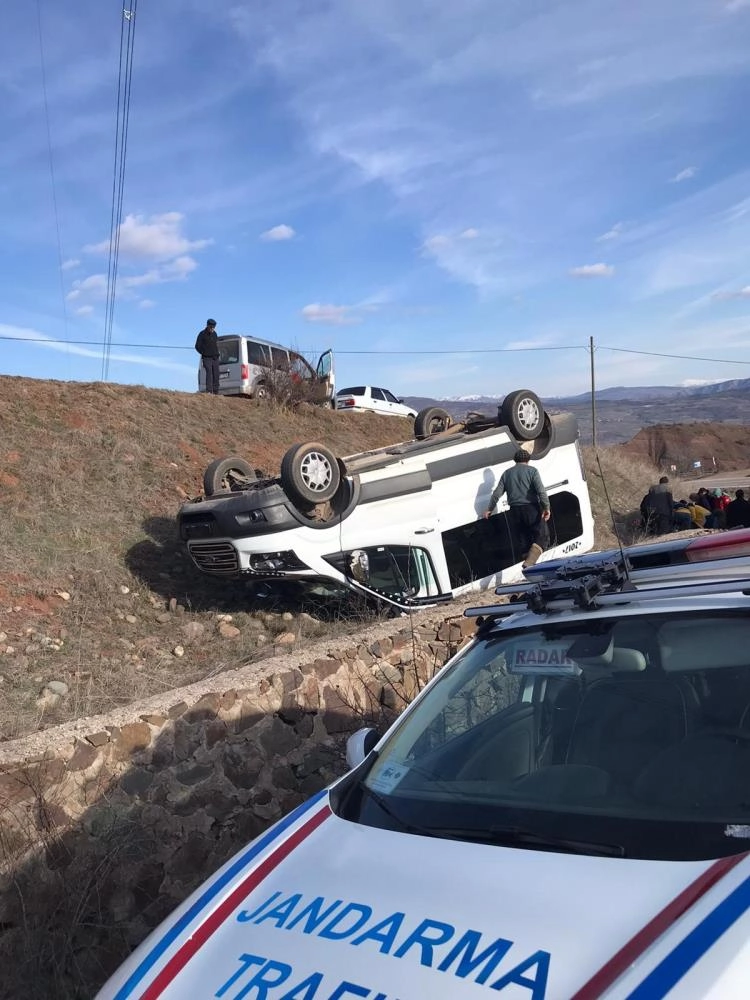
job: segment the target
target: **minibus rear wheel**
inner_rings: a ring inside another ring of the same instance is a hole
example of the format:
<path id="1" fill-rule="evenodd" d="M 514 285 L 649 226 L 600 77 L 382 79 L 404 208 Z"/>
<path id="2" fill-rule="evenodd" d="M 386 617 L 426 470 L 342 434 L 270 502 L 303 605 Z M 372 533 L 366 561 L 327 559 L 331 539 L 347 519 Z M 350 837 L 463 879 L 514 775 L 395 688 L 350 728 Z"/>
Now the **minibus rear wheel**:
<path id="1" fill-rule="evenodd" d="M 203 483 L 204 495 L 209 496 L 224 491 L 236 491 L 244 489 L 252 482 L 256 481 L 258 477 L 253 467 L 243 459 L 236 457 L 227 457 L 214 460 L 206 469 L 203 476 Z"/>
<path id="2" fill-rule="evenodd" d="M 418 412 L 414 421 L 414 432 L 416 440 L 422 440 L 435 434 L 443 432 L 447 430 L 453 425 L 453 421 L 449 413 L 445 410 L 439 407 L 426 407 Z"/>
<path id="3" fill-rule="evenodd" d="M 332 451 L 323 445 L 315 442 L 294 445 L 283 455 L 280 471 L 281 486 L 292 501 L 308 504 L 315 504 L 331 500 L 338 490 L 341 479 L 341 473 L 338 461 Z"/>

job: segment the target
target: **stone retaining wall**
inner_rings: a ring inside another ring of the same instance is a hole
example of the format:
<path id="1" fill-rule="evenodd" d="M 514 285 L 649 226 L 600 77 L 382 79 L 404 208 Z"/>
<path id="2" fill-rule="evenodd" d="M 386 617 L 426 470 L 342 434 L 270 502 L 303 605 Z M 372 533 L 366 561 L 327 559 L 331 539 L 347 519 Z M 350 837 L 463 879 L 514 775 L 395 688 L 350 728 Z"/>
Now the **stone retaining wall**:
<path id="1" fill-rule="evenodd" d="M 93 720 L 83 720 L 3 746 L 0 755 L 0 949 L 13 973 L 0 988 L 0 997 L 89 997 L 130 950 L 193 889 L 245 843 L 345 770 L 344 745 L 348 734 L 365 724 L 390 721 L 475 629 L 472 619 L 434 619 L 434 612 L 372 628 L 356 640 L 318 643 L 303 655 L 288 655 L 222 674 L 213 679 Z"/>

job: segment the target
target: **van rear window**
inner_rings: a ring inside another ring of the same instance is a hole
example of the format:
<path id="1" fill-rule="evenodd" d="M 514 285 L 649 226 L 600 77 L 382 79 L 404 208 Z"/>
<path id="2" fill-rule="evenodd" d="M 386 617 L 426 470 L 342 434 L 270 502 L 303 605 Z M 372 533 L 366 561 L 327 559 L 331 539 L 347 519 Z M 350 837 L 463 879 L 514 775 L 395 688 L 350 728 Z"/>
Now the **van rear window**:
<path id="1" fill-rule="evenodd" d="M 240 345 L 239 338 L 220 338 L 218 342 L 220 358 L 220 364 L 234 364 L 239 362 L 240 358 Z"/>

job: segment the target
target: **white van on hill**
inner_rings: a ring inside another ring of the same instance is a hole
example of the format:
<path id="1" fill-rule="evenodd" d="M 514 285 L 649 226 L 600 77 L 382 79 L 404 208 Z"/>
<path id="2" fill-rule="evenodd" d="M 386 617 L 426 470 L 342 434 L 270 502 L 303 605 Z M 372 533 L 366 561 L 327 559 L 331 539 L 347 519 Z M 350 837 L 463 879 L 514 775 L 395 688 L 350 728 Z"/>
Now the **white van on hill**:
<path id="1" fill-rule="evenodd" d="M 293 382 L 308 382 L 311 395 L 313 401 L 325 405 L 335 406 L 335 378 L 333 352 L 330 348 L 321 354 L 314 368 L 302 355 L 295 351 L 269 341 L 242 335 L 227 335 L 218 337 L 220 378 L 219 393 L 224 395 L 243 396 L 262 399 L 271 393 L 274 381 L 281 377 L 289 376 Z M 205 369 L 199 364 L 198 375 L 198 392 L 206 392 Z"/>
<path id="2" fill-rule="evenodd" d="M 319 442 L 294 445 L 284 454 L 279 478 L 256 479 L 251 464 L 239 458 L 216 459 L 204 475 L 204 496 L 184 504 L 178 515 L 178 528 L 195 565 L 205 573 L 224 577 L 241 576 L 259 581 L 282 579 L 328 581 L 401 607 L 436 603 L 470 591 L 497 585 L 517 576 L 523 556 L 511 531 L 507 505 L 502 500 L 495 515 L 485 520 L 482 516 L 500 474 L 511 465 L 520 441 L 539 471 L 551 502 L 550 547 L 542 559 L 586 552 L 593 544 L 593 520 L 575 419 L 571 414 L 547 415 L 534 392 L 519 390 L 506 396 L 497 418 L 478 417 L 452 428 L 449 414 L 435 407 L 419 412 L 414 424 L 418 439 L 340 459 Z"/>

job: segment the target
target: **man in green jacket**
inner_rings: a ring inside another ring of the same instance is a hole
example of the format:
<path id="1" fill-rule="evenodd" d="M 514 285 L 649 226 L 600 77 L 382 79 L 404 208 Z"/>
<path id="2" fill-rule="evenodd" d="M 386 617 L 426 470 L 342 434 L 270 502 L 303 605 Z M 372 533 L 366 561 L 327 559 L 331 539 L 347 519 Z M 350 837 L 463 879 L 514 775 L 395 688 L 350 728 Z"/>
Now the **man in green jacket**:
<path id="1" fill-rule="evenodd" d="M 548 544 L 549 537 L 546 523 L 550 517 L 550 503 L 538 470 L 529 465 L 529 453 L 519 448 L 514 455 L 514 465 L 503 473 L 491 495 L 488 508 L 483 517 L 490 518 L 501 495 L 507 494 L 510 521 L 515 537 L 520 544 L 519 551 L 526 553 L 522 563 L 524 567 L 534 565 Z"/>

